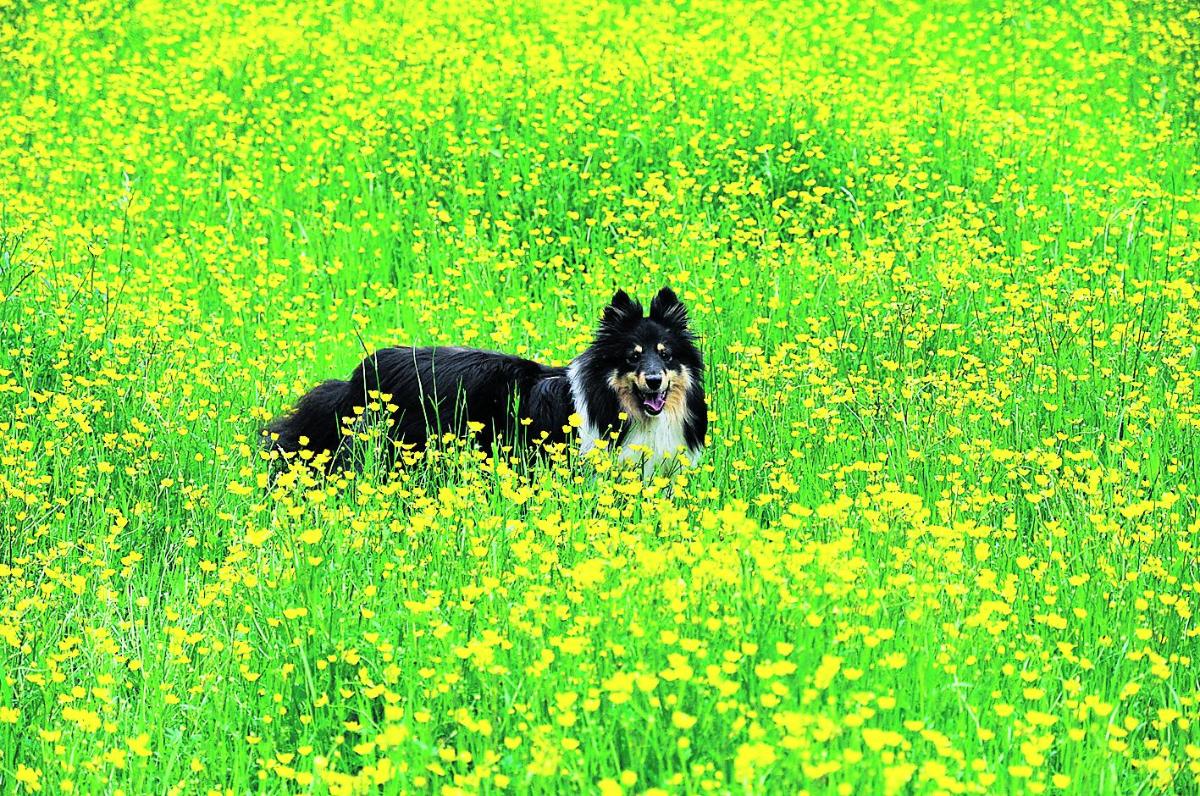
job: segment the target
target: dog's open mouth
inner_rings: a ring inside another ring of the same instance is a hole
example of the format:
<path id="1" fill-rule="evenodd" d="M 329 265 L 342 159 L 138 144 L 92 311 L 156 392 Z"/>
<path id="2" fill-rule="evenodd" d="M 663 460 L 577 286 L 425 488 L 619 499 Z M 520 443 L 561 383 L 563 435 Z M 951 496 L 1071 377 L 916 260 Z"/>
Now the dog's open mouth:
<path id="1" fill-rule="evenodd" d="M 656 416 L 662 411 L 665 405 L 667 396 L 666 390 L 649 393 L 638 390 L 638 395 L 645 413 L 651 416 Z"/>

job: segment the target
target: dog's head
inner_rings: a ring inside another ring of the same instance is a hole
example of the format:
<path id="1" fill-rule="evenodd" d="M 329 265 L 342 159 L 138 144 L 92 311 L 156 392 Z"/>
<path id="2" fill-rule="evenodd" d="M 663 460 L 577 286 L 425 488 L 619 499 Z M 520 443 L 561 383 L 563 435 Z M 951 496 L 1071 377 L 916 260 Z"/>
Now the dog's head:
<path id="1" fill-rule="evenodd" d="M 648 314 L 644 314 L 642 306 L 623 291 L 618 291 L 604 311 L 592 351 L 592 365 L 602 371 L 608 384 L 616 394 L 621 407 L 631 419 L 646 420 L 664 413 L 681 415 L 686 411 L 688 391 L 701 376 L 702 359 L 689 326 L 686 308 L 670 288 L 664 287 L 652 300 Z"/>

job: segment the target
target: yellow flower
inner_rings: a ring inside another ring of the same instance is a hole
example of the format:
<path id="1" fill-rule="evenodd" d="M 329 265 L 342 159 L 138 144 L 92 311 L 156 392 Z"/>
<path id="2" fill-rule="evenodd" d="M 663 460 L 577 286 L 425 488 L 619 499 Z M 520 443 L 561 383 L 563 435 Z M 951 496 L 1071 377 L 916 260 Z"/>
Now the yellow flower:
<path id="1" fill-rule="evenodd" d="M 690 729 L 697 721 L 696 717 L 687 714 L 681 711 L 674 711 L 672 715 L 672 723 L 675 728 L 685 731 Z"/>
<path id="2" fill-rule="evenodd" d="M 149 744 L 150 739 L 148 734 L 143 733 L 135 738 L 131 738 L 127 739 L 127 744 L 132 752 L 139 757 L 149 757 L 152 753 Z"/>
<path id="3" fill-rule="evenodd" d="M 23 764 L 18 764 L 15 776 L 16 781 L 31 791 L 39 791 L 43 788 L 40 783 L 41 770 L 31 768 Z"/>

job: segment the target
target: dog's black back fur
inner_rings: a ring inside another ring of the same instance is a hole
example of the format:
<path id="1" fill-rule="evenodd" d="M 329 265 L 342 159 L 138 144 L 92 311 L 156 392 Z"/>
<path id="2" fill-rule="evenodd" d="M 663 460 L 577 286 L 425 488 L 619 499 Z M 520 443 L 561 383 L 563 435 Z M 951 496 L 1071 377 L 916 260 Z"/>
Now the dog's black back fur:
<path id="1" fill-rule="evenodd" d="M 471 422 L 484 425 L 475 435 L 476 443 L 490 451 L 497 440 L 505 444 L 526 444 L 537 439 L 549 443 L 565 443 L 571 408 L 570 390 L 563 368 L 548 367 L 527 359 L 490 351 L 452 347 L 386 348 L 364 359 L 347 381 L 328 380 L 304 396 L 292 413 L 276 421 L 267 429 L 271 436 L 269 446 L 286 453 L 304 449 L 332 452 L 331 466 L 342 464 L 343 428 L 352 424 L 356 409 L 368 406 L 374 392 L 399 409 L 390 414 L 393 423 L 388 436 L 418 450 L 425 448 L 430 435 L 467 433 Z"/>

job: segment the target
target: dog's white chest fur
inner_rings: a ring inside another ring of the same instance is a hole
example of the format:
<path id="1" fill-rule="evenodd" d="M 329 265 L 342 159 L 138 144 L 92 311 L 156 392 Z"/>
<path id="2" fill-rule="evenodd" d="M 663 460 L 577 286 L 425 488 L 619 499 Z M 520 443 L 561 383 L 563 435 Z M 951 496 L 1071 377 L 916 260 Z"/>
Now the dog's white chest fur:
<path id="1" fill-rule="evenodd" d="M 636 422 L 629 428 L 621 445 L 619 455 L 621 459 L 628 461 L 643 461 L 643 477 L 649 479 L 662 463 L 670 461 L 670 466 L 663 466 L 663 470 L 668 472 L 674 469 L 677 457 L 683 452 L 694 465 L 697 457 L 686 448 L 683 424 L 672 418 L 661 416 L 645 422 Z"/>
<path id="2" fill-rule="evenodd" d="M 657 417 L 635 421 L 631 423 L 620 446 L 618 455 L 622 460 L 642 463 L 643 478 L 649 480 L 657 470 L 667 474 L 675 469 L 679 457 L 682 453 L 693 466 L 699 461 L 700 451 L 688 449 L 686 441 L 683 416 L 678 413 L 666 413 Z M 602 433 L 588 413 L 582 385 L 574 363 L 568 370 L 573 402 L 582 422 L 579 432 L 580 436 L 580 454 L 585 455 L 593 449 Z"/>

